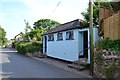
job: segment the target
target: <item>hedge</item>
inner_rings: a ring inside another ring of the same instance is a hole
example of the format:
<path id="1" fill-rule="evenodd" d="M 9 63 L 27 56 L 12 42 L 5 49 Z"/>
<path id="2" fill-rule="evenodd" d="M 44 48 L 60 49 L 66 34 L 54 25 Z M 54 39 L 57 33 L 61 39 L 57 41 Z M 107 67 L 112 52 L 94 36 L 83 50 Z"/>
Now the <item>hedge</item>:
<path id="1" fill-rule="evenodd" d="M 32 53 L 40 51 L 42 52 L 42 43 L 38 42 L 21 42 L 23 43 L 19 43 L 17 46 L 17 49 L 18 53 L 24 54 L 28 53 Z"/>

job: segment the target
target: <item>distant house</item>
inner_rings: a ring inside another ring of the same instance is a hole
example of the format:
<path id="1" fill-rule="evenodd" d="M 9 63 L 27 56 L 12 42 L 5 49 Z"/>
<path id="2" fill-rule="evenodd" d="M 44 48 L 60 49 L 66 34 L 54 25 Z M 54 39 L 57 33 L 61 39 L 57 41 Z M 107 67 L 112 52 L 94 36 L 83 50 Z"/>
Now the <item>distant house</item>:
<path id="1" fill-rule="evenodd" d="M 69 61 L 75 61 L 79 59 L 80 58 L 87 58 L 88 63 L 90 63 L 90 52 L 89 45 L 90 41 L 89 32 L 89 27 L 84 27 L 82 22 L 84 21 L 78 19 L 64 24 L 59 25 L 58 27 L 54 28 L 43 34 L 43 53 L 48 55 L 46 56 L 48 56 L 64 60 Z M 97 42 L 98 40 L 98 28 L 96 27 L 94 27 L 94 41 Z"/>
<path id="2" fill-rule="evenodd" d="M 23 33 L 21 31 L 19 34 L 14 37 L 17 42 L 22 42 L 23 40 L 23 36 L 22 38 Z"/>

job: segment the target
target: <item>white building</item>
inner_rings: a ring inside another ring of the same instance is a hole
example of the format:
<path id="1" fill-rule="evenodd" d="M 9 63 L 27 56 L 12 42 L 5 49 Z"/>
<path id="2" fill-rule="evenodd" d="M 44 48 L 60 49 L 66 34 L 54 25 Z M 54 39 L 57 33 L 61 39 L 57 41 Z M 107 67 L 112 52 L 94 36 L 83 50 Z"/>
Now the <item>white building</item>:
<path id="1" fill-rule="evenodd" d="M 23 33 L 21 31 L 19 34 L 14 37 L 17 42 L 22 42 L 23 40 L 23 36 L 22 38 Z"/>
<path id="2" fill-rule="evenodd" d="M 89 46 L 90 40 L 89 33 L 89 29 L 88 27 L 84 27 L 82 21 L 78 19 L 64 24 L 59 25 L 58 27 L 54 28 L 43 34 L 43 53 L 48 55 L 46 56 L 48 56 L 64 60 L 69 61 L 75 61 L 79 59 L 80 58 L 87 58 L 88 63 L 90 63 L 90 51 Z M 98 35 L 98 28 L 96 27 L 95 26 L 93 30 L 94 32 L 94 42 L 97 42 L 99 38 Z"/>

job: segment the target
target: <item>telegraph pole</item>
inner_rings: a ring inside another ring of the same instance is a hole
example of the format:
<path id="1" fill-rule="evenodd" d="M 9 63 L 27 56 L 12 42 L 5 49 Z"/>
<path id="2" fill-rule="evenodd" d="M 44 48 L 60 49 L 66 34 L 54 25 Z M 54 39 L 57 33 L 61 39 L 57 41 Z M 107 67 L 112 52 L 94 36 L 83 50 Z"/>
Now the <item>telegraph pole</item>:
<path id="1" fill-rule="evenodd" d="M 91 27 L 89 27 L 90 37 L 90 74 L 93 75 L 94 73 L 94 50 L 93 46 L 94 48 L 93 43 L 93 0 L 89 0 L 89 4 L 90 14 L 89 18 L 90 16 L 89 20 L 90 18 L 90 22 L 89 26 Z"/>

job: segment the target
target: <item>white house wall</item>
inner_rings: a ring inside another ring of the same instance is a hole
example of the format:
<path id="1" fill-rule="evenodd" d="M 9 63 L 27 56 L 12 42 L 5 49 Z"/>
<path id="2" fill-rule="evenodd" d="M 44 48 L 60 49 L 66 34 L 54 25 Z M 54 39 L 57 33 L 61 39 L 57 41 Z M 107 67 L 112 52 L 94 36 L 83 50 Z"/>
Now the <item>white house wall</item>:
<path id="1" fill-rule="evenodd" d="M 45 39 L 43 35 L 43 41 L 42 39 L 43 45 L 43 52 L 45 55 Z"/>
<path id="2" fill-rule="evenodd" d="M 79 55 L 83 55 L 83 52 L 80 51 L 83 51 L 83 32 L 79 32 L 78 35 L 79 33 L 78 40 L 79 38 L 78 42 L 79 54 Z"/>
<path id="3" fill-rule="evenodd" d="M 83 42 L 84 44 L 83 35 L 83 31 L 88 31 L 88 47 L 90 47 L 90 39 L 89 34 L 90 36 L 89 32 L 89 28 L 86 28 L 82 29 L 77 29 L 71 30 L 69 31 L 74 31 L 74 40 L 66 40 L 66 31 L 61 32 L 63 33 L 63 40 L 59 41 L 57 41 L 57 33 L 54 33 L 54 41 L 49 41 L 47 40 L 47 50 L 46 54 L 49 56 L 56 58 L 65 60 L 69 61 L 73 61 L 78 60 L 78 56 L 79 52 L 83 50 Z M 94 41 L 97 42 L 99 38 L 98 33 L 98 29 L 96 28 L 93 29 L 94 35 Z M 90 49 L 88 49 L 88 63 L 90 63 Z M 45 52 L 44 45 L 45 41 L 43 37 L 43 53 Z M 47 36 L 47 39 L 48 39 L 48 35 L 44 35 Z M 81 54 L 82 56 L 82 53 Z"/>
<path id="4" fill-rule="evenodd" d="M 78 60 L 78 30 L 73 30 L 74 32 L 74 40 L 66 40 L 66 31 L 63 32 L 63 40 L 61 41 L 57 41 L 57 33 L 54 34 L 54 41 L 48 41 L 47 50 L 47 55 L 53 57 L 65 60 L 69 61 L 73 61 Z"/>
<path id="5" fill-rule="evenodd" d="M 97 44 L 99 40 L 98 29 L 96 26 L 93 31 L 94 33 L 94 43 Z"/>

